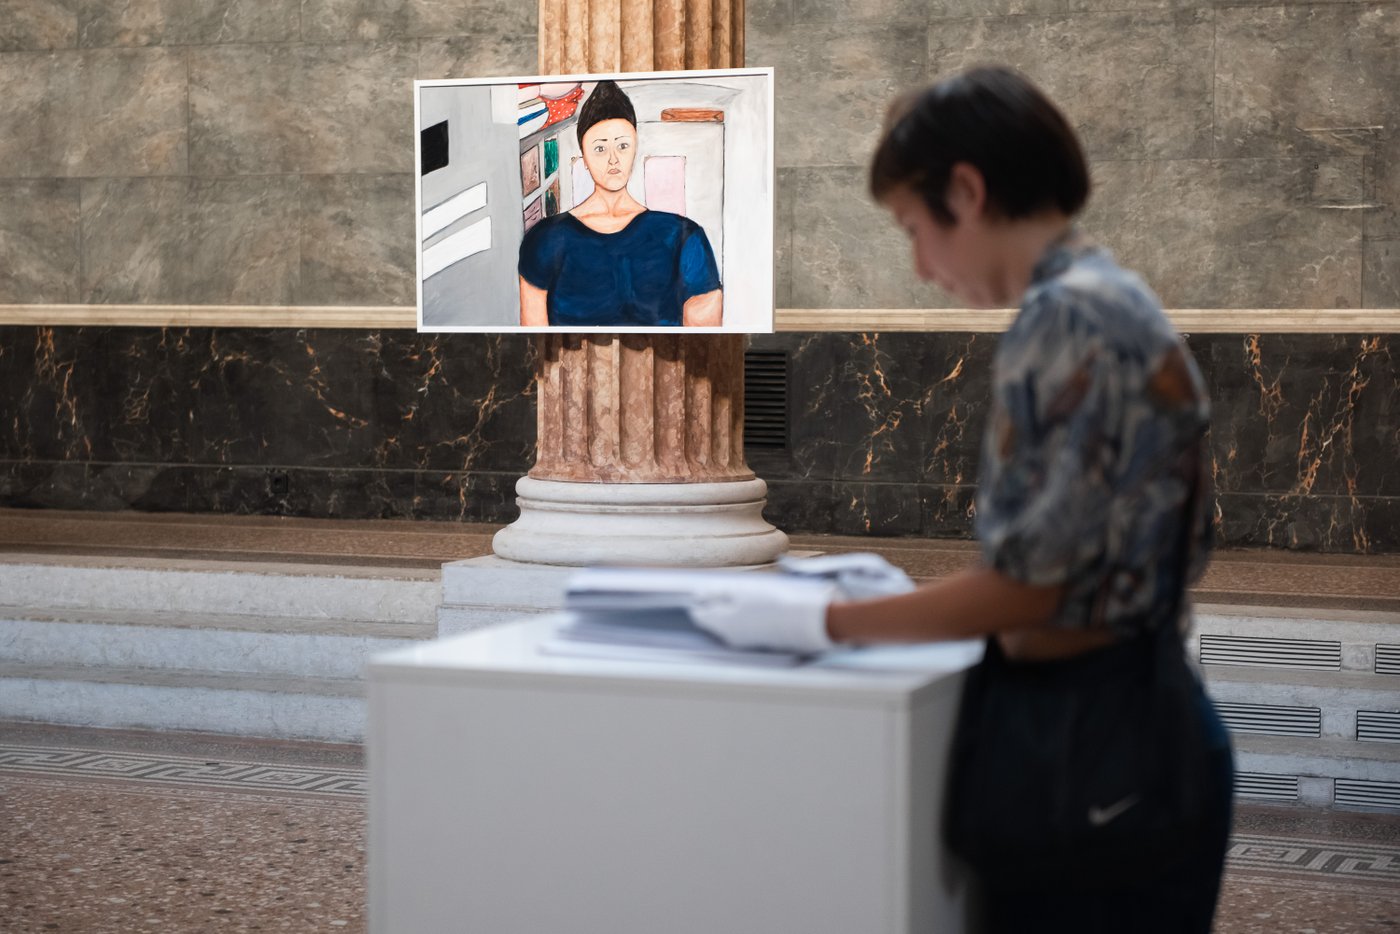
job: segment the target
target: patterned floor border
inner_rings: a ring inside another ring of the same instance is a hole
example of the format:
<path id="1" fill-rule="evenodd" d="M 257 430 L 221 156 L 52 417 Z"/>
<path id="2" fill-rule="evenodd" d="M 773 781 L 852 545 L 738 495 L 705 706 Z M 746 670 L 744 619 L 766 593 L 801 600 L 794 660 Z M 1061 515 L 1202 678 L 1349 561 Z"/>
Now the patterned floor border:
<path id="1" fill-rule="evenodd" d="M 67 781 L 93 779 L 163 789 L 169 794 L 205 790 L 363 802 L 368 781 L 364 769 L 340 767 L 336 768 L 67 747 L 0 743 L 0 781 L 7 777 Z M 1352 883 L 1366 886 L 1385 885 L 1400 891 L 1400 840 L 1395 845 L 1343 840 L 1236 833 L 1228 853 L 1227 870 L 1233 875 L 1258 876 L 1271 882 L 1325 878 L 1334 883 Z"/>
<path id="2" fill-rule="evenodd" d="M 145 783 L 138 781 L 112 781 L 87 777 L 51 777 L 22 773 L 7 773 L 0 770 L 0 801 L 7 795 L 20 795 L 27 789 L 42 789 L 69 793 L 86 794 L 85 788 L 101 789 L 98 793 L 105 796 L 128 796 L 189 801 L 200 807 L 203 802 L 235 802 L 278 808 L 290 808 L 302 811 L 364 812 L 366 802 L 363 798 L 337 797 L 293 793 L 263 792 L 222 788 L 193 787 L 170 783 Z"/>
<path id="3" fill-rule="evenodd" d="M 1263 873 L 1270 876 L 1327 877 L 1340 881 L 1384 884 L 1400 890 L 1400 846 L 1339 840 L 1329 840 L 1236 834 L 1227 855 L 1227 870 L 1239 873 Z"/>
<path id="4" fill-rule="evenodd" d="M 0 775 L 14 772 L 22 775 L 112 780 L 235 791 L 334 797 L 360 800 L 366 793 L 366 776 L 363 769 L 323 767 L 264 763 L 251 761 L 121 752 L 65 747 L 0 744 Z"/>

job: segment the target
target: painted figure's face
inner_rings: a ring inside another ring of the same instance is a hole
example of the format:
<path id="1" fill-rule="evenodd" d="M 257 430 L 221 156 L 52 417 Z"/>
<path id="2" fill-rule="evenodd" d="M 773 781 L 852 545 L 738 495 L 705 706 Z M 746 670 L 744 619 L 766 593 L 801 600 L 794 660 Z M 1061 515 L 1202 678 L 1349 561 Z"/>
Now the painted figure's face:
<path id="1" fill-rule="evenodd" d="M 614 118 L 599 122 L 586 131 L 583 142 L 583 156 L 590 175 L 598 187 L 611 191 L 619 191 L 626 187 L 632 171 L 636 148 L 636 128 L 624 118 Z"/>

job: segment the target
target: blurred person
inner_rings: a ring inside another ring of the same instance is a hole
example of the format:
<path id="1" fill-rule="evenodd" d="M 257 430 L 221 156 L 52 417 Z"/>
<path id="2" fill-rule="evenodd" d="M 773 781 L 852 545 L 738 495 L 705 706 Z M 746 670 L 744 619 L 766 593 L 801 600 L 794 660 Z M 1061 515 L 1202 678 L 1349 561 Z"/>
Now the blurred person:
<path id="1" fill-rule="evenodd" d="M 1086 203 L 1091 185 L 1080 143 L 1061 112 L 1027 78 L 1007 68 L 980 66 L 894 102 L 870 167 L 870 191 L 910 239 L 914 271 L 974 307 L 1020 307 L 996 349 L 991 377 L 992 405 L 983 440 L 975 519 L 982 566 L 899 595 L 843 602 L 838 592 L 793 603 L 781 594 L 715 601 L 695 611 L 697 623 L 733 645 L 816 652 L 836 644 L 986 638 L 985 659 L 968 674 L 950 759 L 945 831 L 951 848 L 968 862 L 978 886 L 985 930 L 1000 932 L 1204 932 L 1211 929 L 1230 825 L 1233 764 L 1227 733 L 1185 657 L 1182 638 L 1191 621 L 1185 589 L 1204 570 L 1212 529 L 1205 442 L 1210 407 L 1197 365 L 1147 285 L 1078 231 L 1072 219 Z"/>

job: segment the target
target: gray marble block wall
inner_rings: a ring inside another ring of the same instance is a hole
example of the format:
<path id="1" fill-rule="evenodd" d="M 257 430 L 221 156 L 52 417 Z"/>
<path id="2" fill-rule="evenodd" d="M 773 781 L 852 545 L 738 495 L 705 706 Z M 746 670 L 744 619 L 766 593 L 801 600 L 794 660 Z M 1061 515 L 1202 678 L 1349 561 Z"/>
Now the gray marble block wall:
<path id="1" fill-rule="evenodd" d="M 412 81 L 417 78 L 530 73 L 536 69 L 536 16 L 532 2 L 407 0 L 3 0 L 0 14 L 0 304 L 79 303 L 238 305 L 410 305 L 414 302 Z"/>
<path id="2" fill-rule="evenodd" d="M 783 307 L 936 307 L 956 304 L 913 279 L 902 260 L 907 245 L 864 196 L 863 172 L 887 100 L 900 88 L 979 62 L 1005 62 L 1026 71 L 1059 102 L 1083 138 L 1097 187 L 1082 225 L 1148 278 L 1168 306 L 1182 308 L 1400 308 L 1400 4 L 1157 0 L 780 0 L 753 10 L 749 28 L 749 59 L 778 67 L 778 149 L 782 247 L 778 304 Z"/>
<path id="3" fill-rule="evenodd" d="M 1083 225 L 1151 281 L 1170 307 L 1400 307 L 1400 7 L 1394 0 L 1320 3 L 1172 0 L 757 0 L 749 4 L 748 60 L 778 68 L 778 303 L 780 307 L 940 307 L 955 303 L 909 274 L 902 238 L 864 195 L 864 167 L 888 99 L 900 90 L 975 62 L 1003 61 L 1024 69 L 1060 102 L 1086 141 L 1097 190 Z M 412 304 L 412 78 L 532 73 L 536 66 L 536 4 L 519 0 L 5 0 L 0 12 L 0 303 Z"/>

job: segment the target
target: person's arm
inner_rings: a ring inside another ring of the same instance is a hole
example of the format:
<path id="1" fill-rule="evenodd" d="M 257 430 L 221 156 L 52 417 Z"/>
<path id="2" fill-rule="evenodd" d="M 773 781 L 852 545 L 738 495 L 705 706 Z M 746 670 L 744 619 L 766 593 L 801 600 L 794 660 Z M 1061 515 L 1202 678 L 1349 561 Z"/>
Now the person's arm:
<path id="1" fill-rule="evenodd" d="M 683 327 L 718 327 L 722 325 L 723 309 L 723 297 L 722 290 L 716 289 L 707 293 L 695 296 L 685 301 L 683 308 Z"/>
<path id="2" fill-rule="evenodd" d="M 548 327 L 547 292 L 529 283 L 524 277 L 520 277 L 520 325 L 526 327 Z"/>
<path id="3" fill-rule="evenodd" d="M 1049 623 L 1063 596 L 1064 586 L 1036 586 L 1023 584 L 995 570 L 986 567 L 960 572 L 936 583 L 896 596 L 832 604 L 827 611 L 827 628 L 832 641 L 853 643 L 910 642 L 971 638 L 1009 631 L 1037 628 Z"/>

